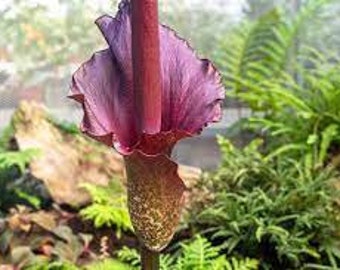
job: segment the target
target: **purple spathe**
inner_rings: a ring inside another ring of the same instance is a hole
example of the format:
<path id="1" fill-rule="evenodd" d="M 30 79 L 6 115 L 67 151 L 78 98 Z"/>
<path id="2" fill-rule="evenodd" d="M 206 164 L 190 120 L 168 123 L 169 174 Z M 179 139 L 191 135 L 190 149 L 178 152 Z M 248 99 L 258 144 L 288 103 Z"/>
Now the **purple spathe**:
<path id="1" fill-rule="evenodd" d="M 85 113 L 82 125 L 82 130 L 92 137 L 110 146 L 119 145 L 118 150 L 124 154 L 133 150 L 140 140 L 143 134 L 138 128 L 141 115 L 137 113 L 134 104 L 133 73 L 131 51 L 131 41 L 130 4 L 127 0 L 120 3 L 120 10 L 115 18 L 105 15 L 99 18 L 96 22 L 109 45 L 108 49 L 97 53 L 88 61 L 81 66 L 74 74 L 70 97 L 74 98 L 83 103 Z M 162 104 L 161 132 L 185 132 L 189 136 L 199 132 L 210 122 L 218 121 L 221 116 L 221 102 L 224 97 L 224 90 L 220 81 L 220 75 L 209 61 L 199 59 L 191 47 L 172 30 L 165 26 L 160 26 L 161 78 Z"/>
<path id="2" fill-rule="evenodd" d="M 208 123 L 219 121 L 221 115 L 221 103 L 224 98 L 224 91 L 219 74 L 209 60 L 199 59 L 187 42 L 177 36 L 176 32 L 163 25 L 159 25 L 160 57 L 160 72 L 161 110 L 151 108 L 146 114 L 140 112 L 138 101 L 138 94 L 147 95 L 146 89 L 135 89 L 134 79 L 141 74 L 133 74 L 133 68 L 131 32 L 131 5 L 129 1 L 123 0 L 115 18 L 106 15 L 99 18 L 96 22 L 109 45 L 107 49 L 97 52 L 73 74 L 70 97 L 82 104 L 84 112 L 84 116 L 81 125 L 81 130 L 91 137 L 109 146 L 113 146 L 124 156 L 128 181 L 128 201 L 131 220 L 138 236 L 147 248 L 154 250 L 160 250 L 165 247 L 170 240 L 179 221 L 185 187 L 177 172 L 177 164 L 170 159 L 172 148 L 178 140 L 198 134 Z M 154 119 L 161 119 L 160 128 L 158 124 Z M 155 105 L 160 100 L 155 95 Z M 147 103 L 152 107 L 152 97 Z"/>

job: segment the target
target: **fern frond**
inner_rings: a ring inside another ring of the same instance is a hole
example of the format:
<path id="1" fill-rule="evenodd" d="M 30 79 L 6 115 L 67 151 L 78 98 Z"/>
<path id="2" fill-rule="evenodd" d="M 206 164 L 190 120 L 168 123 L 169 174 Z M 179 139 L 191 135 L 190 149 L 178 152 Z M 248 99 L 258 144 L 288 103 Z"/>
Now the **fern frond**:
<path id="1" fill-rule="evenodd" d="M 120 250 L 118 251 L 117 255 L 120 261 L 127 263 L 131 266 L 133 267 L 137 267 L 140 266 L 140 256 L 138 252 L 134 249 L 129 248 L 125 246 Z"/>
<path id="2" fill-rule="evenodd" d="M 39 154 L 39 150 L 35 149 L 27 149 L 29 150 L 19 151 L 9 151 L 0 153 L 0 170 L 4 170 L 9 169 L 14 166 L 18 167 L 21 173 L 23 173 L 27 164 L 35 157 Z"/>
<path id="3" fill-rule="evenodd" d="M 291 67 L 296 64 L 291 57 L 298 38 L 302 31 L 323 5 L 326 4 L 332 0 L 317 0 L 315 1 L 309 1 L 302 7 L 300 12 L 292 18 L 277 8 L 271 9 L 254 22 L 246 22 L 226 40 L 221 42 L 221 46 L 218 55 L 216 55 L 217 62 L 225 76 L 225 83 L 227 88 L 238 93 L 245 91 L 254 91 L 255 86 L 261 86 L 268 80 L 275 79 L 281 76 L 283 72 L 287 71 L 291 72 Z"/>
<path id="4" fill-rule="evenodd" d="M 198 235 L 190 243 L 182 243 L 179 252 L 179 256 L 161 255 L 160 260 L 160 270 L 204 270 L 208 269 L 217 270 L 224 270 L 228 269 L 233 270 L 258 270 L 258 261 L 256 260 L 247 258 L 241 259 L 232 258 L 229 260 L 224 256 L 220 254 L 220 247 L 215 247 L 206 239 Z M 122 261 L 131 265 L 132 269 L 140 266 L 140 256 L 136 250 L 125 247 L 118 252 L 118 258 Z"/>
<path id="5" fill-rule="evenodd" d="M 124 264 L 119 261 L 112 259 L 105 259 L 105 260 L 93 263 L 85 268 L 87 270 L 112 270 L 110 269 L 119 270 L 132 270 L 137 269 L 125 264 Z"/>
<path id="6" fill-rule="evenodd" d="M 259 264 L 257 260 L 247 258 L 242 260 L 237 260 L 236 258 L 232 258 L 230 262 L 227 262 L 226 269 L 227 270 L 257 270 Z"/>
<path id="7" fill-rule="evenodd" d="M 87 183 L 82 184 L 81 187 L 85 188 L 89 193 L 92 199 L 92 204 L 86 207 L 80 211 L 80 215 L 85 219 L 93 221 L 95 227 L 99 228 L 105 226 L 109 226 L 116 225 L 116 230 L 117 236 L 120 237 L 122 231 L 131 231 L 133 230 L 128 211 L 127 206 L 127 200 L 126 196 L 121 187 L 118 181 L 112 181 L 109 185 L 109 187 L 102 187 L 94 185 Z"/>

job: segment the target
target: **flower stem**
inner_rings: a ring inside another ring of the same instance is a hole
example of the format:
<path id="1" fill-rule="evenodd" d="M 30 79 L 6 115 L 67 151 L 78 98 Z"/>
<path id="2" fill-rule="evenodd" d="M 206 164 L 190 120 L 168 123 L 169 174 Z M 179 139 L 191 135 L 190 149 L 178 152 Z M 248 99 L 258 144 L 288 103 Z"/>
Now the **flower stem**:
<path id="1" fill-rule="evenodd" d="M 141 256 L 142 270 L 159 270 L 159 252 L 153 251 L 150 250 L 143 245 L 142 244 L 141 251 Z"/>

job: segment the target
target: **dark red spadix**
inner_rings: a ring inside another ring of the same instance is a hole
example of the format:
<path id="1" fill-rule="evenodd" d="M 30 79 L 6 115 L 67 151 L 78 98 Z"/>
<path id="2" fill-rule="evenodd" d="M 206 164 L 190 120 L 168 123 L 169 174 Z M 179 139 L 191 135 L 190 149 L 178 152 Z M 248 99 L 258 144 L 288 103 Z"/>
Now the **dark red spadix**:
<path id="1" fill-rule="evenodd" d="M 159 35 L 158 12 L 158 7 L 157 0 L 132 0 L 131 4 L 132 10 L 131 20 L 132 32 L 132 51 L 133 73 L 133 83 L 135 94 L 135 102 L 137 110 L 137 113 L 141 114 L 141 125 L 142 131 L 148 134 L 154 134 L 159 132 L 161 127 L 161 105 L 160 62 L 160 48 Z"/>

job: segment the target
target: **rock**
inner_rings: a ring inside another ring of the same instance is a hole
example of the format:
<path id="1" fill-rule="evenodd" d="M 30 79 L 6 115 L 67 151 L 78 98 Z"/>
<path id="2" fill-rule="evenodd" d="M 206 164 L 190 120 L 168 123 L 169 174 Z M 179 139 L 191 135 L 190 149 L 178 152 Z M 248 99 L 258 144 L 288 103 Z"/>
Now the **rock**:
<path id="1" fill-rule="evenodd" d="M 89 183 L 101 185 L 107 185 L 111 179 L 119 179 L 124 182 L 124 175 L 125 173 L 124 164 L 121 156 L 113 150 L 92 140 L 81 134 L 72 134 L 59 126 L 52 120 L 43 106 L 35 103 L 22 102 L 15 112 L 12 119 L 12 124 L 14 132 L 14 138 L 19 150 L 25 150 L 33 148 L 39 150 L 39 154 L 31 162 L 29 167 L 32 175 L 43 182 L 55 202 L 59 204 L 65 204 L 77 208 L 89 203 L 89 197 L 86 191 L 80 188 L 80 183 Z M 179 173 L 185 183 L 190 189 L 193 185 L 200 177 L 201 173 L 200 169 L 183 166 L 179 166 Z"/>
<path id="2" fill-rule="evenodd" d="M 62 261 L 68 261 L 75 263 L 81 256 L 84 260 L 84 255 L 94 254 L 89 249 L 89 244 L 92 240 L 92 236 L 72 229 L 68 225 L 68 221 L 75 217 L 75 214 L 71 214 L 55 209 L 50 209 L 49 211 L 41 210 L 31 212 L 30 209 L 23 206 L 12 208 L 9 215 L 5 218 L 5 227 L 0 233 L 0 262 L 10 262 L 17 267 L 14 269 L 24 269 L 39 262 L 48 262 L 55 259 Z M 65 214 L 74 216 L 65 219 Z"/>
<path id="3" fill-rule="evenodd" d="M 66 204 L 76 208 L 89 202 L 89 197 L 87 193 L 79 187 L 79 184 L 84 182 L 102 185 L 107 185 L 111 178 L 115 176 L 122 176 L 124 169 L 121 158 L 117 153 L 86 138 L 80 134 L 76 135 L 70 134 L 59 128 L 51 120 L 44 107 L 35 103 L 31 103 L 23 102 L 15 112 L 12 121 L 14 132 L 14 137 L 20 151 L 34 148 L 39 150 L 39 154 L 30 164 L 30 170 L 32 175 L 36 178 L 40 179 L 46 186 L 53 200 L 59 204 Z"/>

